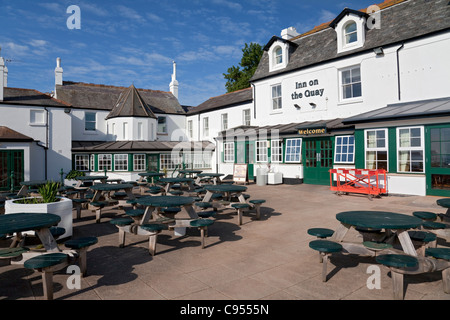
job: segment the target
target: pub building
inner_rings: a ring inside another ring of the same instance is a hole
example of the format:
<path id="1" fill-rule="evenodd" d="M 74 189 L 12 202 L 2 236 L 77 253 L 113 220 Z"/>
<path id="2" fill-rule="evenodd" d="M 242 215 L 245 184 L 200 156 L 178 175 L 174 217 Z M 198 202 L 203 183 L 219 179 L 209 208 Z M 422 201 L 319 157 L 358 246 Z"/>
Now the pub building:
<path id="1" fill-rule="evenodd" d="M 229 162 L 249 162 L 249 179 L 255 175 L 255 168 L 268 168 L 272 171 L 283 173 L 283 183 L 331 184 L 329 170 L 334 168 L 387 169 L 387 189 L 390 194 L 431 195 L 450 196 L 450 61 L 443 52 L 450 52 L 448 1 L 432 1 L 410 0 L 406 1 L 386 1 L 363 10 L 344 9 L 333 21 L 323 24 L 304 34 L 298 34 L 293 27 L 282 30 L 281 37 L 273 36 L 264 48 L 264 54 L 252 79 L 252 126 L 240 130 L 228 129 L 218 137 L 218 147 L 222 160 L 218 166 L 220 172 L 230 168 Z"/>
<path id="2" fill-rule="evenodd" d="M 210 98 L 196 107 L 179 104 L 175 62 L 169 92 L 137 88 L 64 81 L 61 59 L 57 58 L 55 73 L 55 89 L 51 96 L 34 90 L 7 87 L 8 70 L 0 56 L 0 163 L 0 191 L 9 190 L 11 172 L 24 180 L 59 179 L 61 169 L 67 173 L 72 169 L 82 171 L 89 175 L 107 175 L 114 179 L 135 180 L 142 171 L 159 171 L 174 175 L 178 169 L 185 167 L 232 176 L 236 164 L 247 164 L 247 180 L 255 181 L 262 169 L 281 175 L 281 183 L 330 185 L 330 169 L 387 169 L 387 190 L 389 194 L 431 195 L 450 196 L 450 61 L 447 56 L 450 51 L 449 0 L 387 0 L 364 9 L 346 8 L 332 20 L 319 25 L 302 35 L 290 26 L 268 40 L 261 59 L 248 88 Z"/>

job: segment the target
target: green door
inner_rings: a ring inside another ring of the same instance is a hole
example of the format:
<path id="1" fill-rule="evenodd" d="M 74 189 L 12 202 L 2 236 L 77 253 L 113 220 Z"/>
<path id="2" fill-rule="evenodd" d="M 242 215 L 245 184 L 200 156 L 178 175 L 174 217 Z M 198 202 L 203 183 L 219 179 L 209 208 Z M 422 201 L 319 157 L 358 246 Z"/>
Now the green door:
<path id="1" fill-rule="evenodd" d="M 147 172 L 159 172 L 159 155 L 157 154 L 148 154 L 147 157 Z"/>
<path id="2" fill-rule="evenodd" d="M 450 197 L 450 125 L 445 125 L 427 126 L 425 135 L 426 143 L 425 142 L 426 166 L 427 195 L 445 196 Z"/>
<path id="3" fill-rule="evenodd" d="M 254 181 L 254 170 L 255 148 L 255 142 L 253 141 L 240 141 L 236 142 L 236 163 L 239 164 L 247 164 L 247 177 L 249 181 Z"/>
<path id="4" fill-rule="evenodd" d="M 329 169 L 331 169 L 333 164 L 333 143 L 332 138 L 328 137 L 322 138 L 304 139 L 303 154 L 304 178 L 303 182 L 309 184 L 330 185 L 330 178 Z"/>
<path id="5" fill-rule="evenodd" d="M 0 151 L 0 190 L 4 191 L 16 189 L 20 189 L 20 182 L 24 180 L 24 154 L 23 150 L 10 150 L 6 151 Z M 11 176 L 13 177 L 11 180 Z"/>

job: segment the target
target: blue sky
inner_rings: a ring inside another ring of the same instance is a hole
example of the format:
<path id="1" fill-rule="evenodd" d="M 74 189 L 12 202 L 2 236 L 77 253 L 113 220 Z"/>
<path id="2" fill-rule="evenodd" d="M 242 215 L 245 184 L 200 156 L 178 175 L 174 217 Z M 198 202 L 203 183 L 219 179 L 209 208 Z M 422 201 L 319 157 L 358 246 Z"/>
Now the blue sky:
<path id="1" fill-rule="evenodd" d="M 264 46 L 274 34 L 279 36 L 282 29 L 294 26 L 300 34 L 322 23 L 331 21 L 346 7 L 358 10 L 383 1 L 364 1 L 260 0 L 186 0 L 86 1 L 44 1 L 0 0 L 0 37 L 1 55 L 6 59 L 9 72 L 8 87 L 30 88 L 45 92 L 54 90 L 54 71 L 57 56 L 61 58 L 65 81 L 75 81 L 128 87 L 132 83 L 139 88 L 169 91 L 173 61 L 177 62 L 177 79 L 179 83 L 179 100 L 181 104 L 195 106 L 210 98 L 226 92 L 224 75 L 229 67 L 239 64 L 244 44 L 254 42 Z M 81 18 L 80 29 L 68 29 L 66 20 L 72 15 L 66 12 L 69 5 L 76 5 L 80 8 Z"/>

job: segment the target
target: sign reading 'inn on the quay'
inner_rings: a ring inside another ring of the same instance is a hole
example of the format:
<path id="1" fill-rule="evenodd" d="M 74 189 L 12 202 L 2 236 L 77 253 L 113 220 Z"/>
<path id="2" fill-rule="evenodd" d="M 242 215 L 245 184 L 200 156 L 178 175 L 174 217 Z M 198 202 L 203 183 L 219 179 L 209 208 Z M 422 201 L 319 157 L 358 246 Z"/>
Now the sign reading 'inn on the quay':
<path id="1" fill-rule="evenodd" d="M 307 89 L 302 92 L 300 92 L 294 91 L 291 95 L 292 100 L 298 99 L 302 99 L 304 97 L 313 97 L 317 96 L 322 97 L 324 92 L 323 88 L 319 89 Z M 295 89 L 302 89 L 311 87 L 319 85 L 319 81 L 316 79 L 307 81 L 300 82 L 296 82 L 295 85 Z"/>

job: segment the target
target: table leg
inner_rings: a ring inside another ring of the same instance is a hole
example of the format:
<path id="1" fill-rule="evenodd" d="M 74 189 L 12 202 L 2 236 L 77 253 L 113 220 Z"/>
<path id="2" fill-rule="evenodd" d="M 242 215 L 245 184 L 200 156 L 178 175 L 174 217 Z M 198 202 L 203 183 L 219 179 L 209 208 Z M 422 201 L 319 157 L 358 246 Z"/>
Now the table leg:
<path id="1" fill-rule="evenodd" d="M 147 206 L 142 217 L 140 224 L 145 224 L 152 218 L 152 214 L 155 209 L 155 207 L 149 206 Z"/>
<path id="2" fill-rule="evenodd" d="M 409 235 L 407 231 L 408 230 L 397 230 L 397 236 L 403 249 L 403 251 L 407 254 L 411 255 L 416 256 L 418 255 L 416 251 Z"/>
<path id="3" fill-rule="evenodd" d="M 191 219 L 198 219 L 199 217 L 197 213 L 192 205 L 185 205 L 184 208 L 188 214 Z"/>
<path id="4" fill-rule="evenodd" d="M 135 198 L 132 192 L 132 188 L 126 188 L 125 191 L 127 195 L 127 196 L 131 201 L 131 199 L 135 199 Z"/>
<path id="5" fill-rule="evenodd" d="M 343 224 L 341 223 L 333 234 L 331 238 L 329 238 L 333 241 L 340 242 L 342 242 L 345 236 L 349 230 L 351 226 L 352 225 Z"/>
<path id="6" fill-rule="evenodd" d="M 28 186 L 24 185 L 22 185 L 22 186 L 18 193 L 16 194 L 19 196 L 26 196 L 28 192 Z"/>
<path id="7" fill-rule="evenodd" d="M 59 252 L 61 251 L 58 246 L 56 241 L 48 228 L 44 228 L 36 231 L 39 238 L 47 252 Z"/>
<path id="8" fill-rule="evenodd" d="M 211 198 L 213 194 L 211 191 L 207 191 L 202 201 L 203 202 L 210 202 Z"/>

